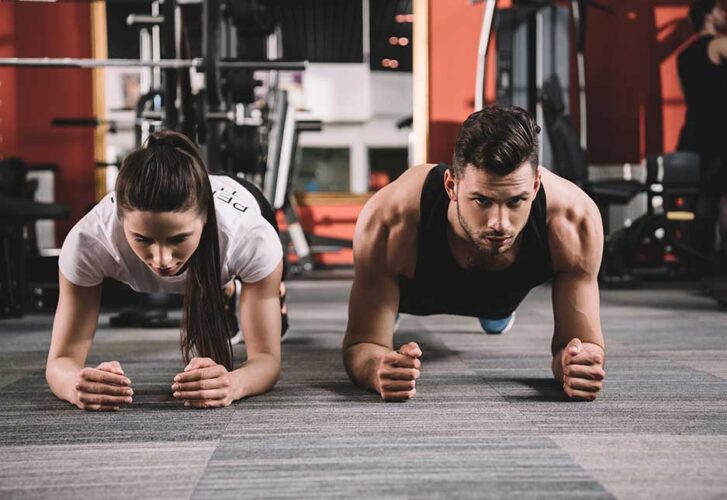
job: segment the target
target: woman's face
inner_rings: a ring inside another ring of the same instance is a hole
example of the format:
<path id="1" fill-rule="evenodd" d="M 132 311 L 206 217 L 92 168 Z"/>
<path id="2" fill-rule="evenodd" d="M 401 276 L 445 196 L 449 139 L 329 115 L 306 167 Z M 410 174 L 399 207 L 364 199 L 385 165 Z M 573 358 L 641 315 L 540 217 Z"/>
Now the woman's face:
<path id="1" fill-rule="evenodd" d="M 196 250 L 199 244 L 205 220 L 194 208 L 180 212 L 125 211 L 122 218 L 124 233 L 129 244 L 135 254 L 159 276 L 171 276 L 179 273 Z"/>

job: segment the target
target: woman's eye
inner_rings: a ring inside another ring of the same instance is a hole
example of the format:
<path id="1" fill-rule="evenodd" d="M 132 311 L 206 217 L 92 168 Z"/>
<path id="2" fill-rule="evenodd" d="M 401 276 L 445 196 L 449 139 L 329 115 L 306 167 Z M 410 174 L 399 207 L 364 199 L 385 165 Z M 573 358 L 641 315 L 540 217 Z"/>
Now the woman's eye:
<path id="1" fill-rule="evenodd" d="M 186 241 L 187 239 L 187 237 L 182 237 L 180 238 L 175 238 L 170 240 L 171 243 L 174 244 L 180 244 Z"/>

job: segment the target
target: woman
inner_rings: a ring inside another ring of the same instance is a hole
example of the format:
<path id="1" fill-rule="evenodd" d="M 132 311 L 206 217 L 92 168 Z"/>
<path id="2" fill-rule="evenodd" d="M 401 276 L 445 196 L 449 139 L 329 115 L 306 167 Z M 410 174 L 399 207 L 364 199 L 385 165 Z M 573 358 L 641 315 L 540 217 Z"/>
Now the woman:
<path id="1" fill-rule="evenodd" d="M 75 226 L 64 242 L 59 261 L 60 294 L 46 370 L 47 381 L 54 394 L 84 410 L 113 411 L 133 401 L 133 387 L 118 361 L 104 362 L 94 368 L 84 366 L 98 323 L 101 283 L 106 276 L 124 282 L 139 292 L 184 293 L 184 311 L 181 332 L 181 349 L 187 367 L 173 378 L 173 396 L 193 408 L 227 407 L 232 401 L 271 390 L 280 374 L 282 248 L 271 208 L 251 184 L 243 185 L 231 177 L 209 175 L 195 145 L 181 134 L 163 131 L 150 136 L 145 147 L 130 154 L 123 163 L 115 189 Z M 234 370 L 223 287 L 234 290 L 234 277 L 244 282 L 240 296 L 241 324 L 247 346 L 247 361 Z"/>

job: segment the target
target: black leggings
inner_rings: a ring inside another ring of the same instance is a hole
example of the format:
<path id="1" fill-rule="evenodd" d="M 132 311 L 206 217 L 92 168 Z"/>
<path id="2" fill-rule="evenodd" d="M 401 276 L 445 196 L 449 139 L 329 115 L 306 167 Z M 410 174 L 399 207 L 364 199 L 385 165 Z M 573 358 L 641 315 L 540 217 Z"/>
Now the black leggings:
<path id="1" fill-rule="evenodd" d="M 275 214 L 275 212 L 271 205 L 257 186 L 248 180 L 231 175 L 227 175 L 234 180 L 249 192 L 250 192 L 257 202 L 261 210 L 261 214 L 265 220 L 269 222 L 279 236 L 280 233 Z M 286 249 L 283 247 L 283 273 L 281 281 L 285 280 L 287 275 L 288 265 L 286 257 Z M 281 246 L 283 245 L 281 239 Z"/>

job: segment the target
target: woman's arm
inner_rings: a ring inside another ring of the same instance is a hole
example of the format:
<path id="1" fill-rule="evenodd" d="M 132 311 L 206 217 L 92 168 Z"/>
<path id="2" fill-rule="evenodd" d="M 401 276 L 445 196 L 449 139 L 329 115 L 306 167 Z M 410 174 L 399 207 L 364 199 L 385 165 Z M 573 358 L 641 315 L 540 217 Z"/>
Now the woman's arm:
<path id="1" fill-rule="evenodd" d="M 247 351 L 247 361 L 239 368 L 232 372 L 233 384 L 236 388 L 235 400 L 263 393 L 273 388 L 279 377 L 281 368 L 281 316 L 280 289 L 283 266 L 282 260 L 274 271 L 261 281 L 254 283 L 245 283 L 242 288 L 240 308 L 241 324 Z"/>
<path id="2" fill-rule="evenodd" d="M 125 377 L 118 362 L 103 363 L 95 368 L 83 368 L 96 331 L 100 305 L 101 285 L 86 287 L 77 286 L 69 281 L 59 271 L 59 301 L 54 321 L 51 341 L 46 368 L 46 378 L 50 388 L 57 397 L 73 404 L 82 409 L 95 410 L 116 410 L 120 404 L 130 403 L 132 393 L 129 379 Z"/>
<path id="3" fill-rule="evenodd" d="M 241 324 L 247 351 L 247 360 L 237 369 L 228 373 L 224 366 L 208 358 L 193 358 L 183 372 L 177 375 L 172 386 L 175 398 L 186 401 L 184 405 L 199 408 L 225 407 L 238 399 L 267 392 L 274 386 L 279 376 L 281 364 L 280 345 L 281 323 L 280 288 L 283 266 L 281 261 L 273 272 L 261 281 L 243 284 L 240 305 Z"/>

